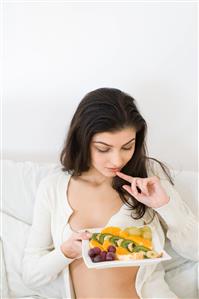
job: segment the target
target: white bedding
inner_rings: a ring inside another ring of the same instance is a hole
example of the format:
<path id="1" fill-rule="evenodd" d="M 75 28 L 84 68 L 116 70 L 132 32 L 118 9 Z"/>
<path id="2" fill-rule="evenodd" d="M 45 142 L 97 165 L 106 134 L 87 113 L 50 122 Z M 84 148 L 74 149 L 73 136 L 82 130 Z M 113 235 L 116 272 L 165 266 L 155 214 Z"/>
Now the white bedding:
<path id="1" fill-rule="evenodd" d="M 5 261 L 3 249 L 3 243 L 1 239 L 0 242 L 0 249 L 1 265 L 1 272 L 2 278 L 1 276 L 0 292 L 2 298 L 7 298 L 9 295 L 8 285 L 6 271 L 5 265 Z"/>
<path id="2" fill-rule="evenodd" d="M 49 164 L 29 162 L 25 162 L 3 161 L 3 203 L 1 215 L 2 222 L 1 236 L 3 251 L 3 261 L 5 264 L 5 270 L 3 266 L 3 282 L 2 299 L 7 297 L 16 298 L 26 297 L 31 298 L 60 298 L 59 291 L 57 287 L 57 280 L 37 291 L 33 291 L 27 288 L 22 281 L 21 270 L 21 265 L 25 244 L 27 239 L 30 226 L 32 222 L 32 214 L 34 203 L 35 194 L 39 183 L 42 178 L 51 173 L 59 171 L 60 166 L 55 164 Z M 166 274 L 165 278 L 174 292 L 181 298 L 190 299 L 197 298 L 197 263 L 189 261 L 181 257 L 174 252 L 168 242 L 166 250 L 173 256 L 172 260 L 164 263 Z M 175 172 L 176 178 L 176 186 L 182 197 L 189 205 L 193 212 L 197 212 L 197 174 L 190 172 Z"/>

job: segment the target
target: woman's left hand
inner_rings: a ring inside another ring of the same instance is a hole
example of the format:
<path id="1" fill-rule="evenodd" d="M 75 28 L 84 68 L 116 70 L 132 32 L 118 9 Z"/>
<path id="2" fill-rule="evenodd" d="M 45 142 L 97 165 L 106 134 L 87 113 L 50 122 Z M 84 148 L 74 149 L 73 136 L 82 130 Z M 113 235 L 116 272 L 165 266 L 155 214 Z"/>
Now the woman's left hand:
<path id="1" fill-rule="evenodd" d="M 116 175 L 132 184 L 130 185 L 123 185 L 122 187 L 129 193 L 133 196 L 140 202 L 151 208 L 157 208 L 161 207 L 165 205 L 169 202 L 169 198 L 162 186 L 161 186 L 159 178 L 155 176 L 147 178 L 144 178 L 134 177 L 124 174 L 120 172 L 116 172 Z M 136 187 L 140 188 L 140 194 L 138 191 Z"/>

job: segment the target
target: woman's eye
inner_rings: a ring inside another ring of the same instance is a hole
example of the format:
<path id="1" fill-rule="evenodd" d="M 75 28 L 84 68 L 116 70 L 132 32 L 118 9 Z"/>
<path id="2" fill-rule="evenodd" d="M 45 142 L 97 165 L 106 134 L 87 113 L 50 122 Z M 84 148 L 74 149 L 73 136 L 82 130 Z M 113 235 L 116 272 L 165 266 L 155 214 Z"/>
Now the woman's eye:
<path id="1" fill-rule="evenodd" d="M 109 149 L 107 150 L 103 150 L 97 149 L 98 152 L 104 153 L 109 151 Z"/>
<path id="2" fill-rule="evenodd" d="M 123 148 L 123 150 L 130 150 L 134 147 L 129 147 L 131 148 Z"/>
<path id="3" fill-rule="evenodd" d="M 105 153 L 109 151 L 109 149 L 105 150 L 103 150 L 97 149 L 98 152 Z M 123 150 L 127 151 L 132 149 L 134 147 L 129 147 L 131 148 L 123 148 Z"/>

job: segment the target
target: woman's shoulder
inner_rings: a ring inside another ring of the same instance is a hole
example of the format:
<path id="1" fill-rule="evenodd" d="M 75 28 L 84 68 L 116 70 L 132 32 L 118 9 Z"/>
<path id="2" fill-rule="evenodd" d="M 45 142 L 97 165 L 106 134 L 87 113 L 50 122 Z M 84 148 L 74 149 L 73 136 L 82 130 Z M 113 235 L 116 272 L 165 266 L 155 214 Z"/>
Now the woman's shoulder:
<path id="1" fill-rule="evenodd" d="M 69 179 L 70 174 L 67 172 L 62 171 L 61 168 L 57 170 L 56 171 L 56 172 L 48 174 L 48 175 L 41 179 L 40 184 L 39 183 L 40 187 L 41 187 L 45 189 L 52 189 L 62 182 L 65 178 L 66 181 L 68 177 Z"/>
<path id="2" fill-rule="evenodd" d="M 167 165 L 164 162 L 164 164 L 157 160 L 152 158 L 149 158 L 146 163 L 147 173 L 149 177 L 152 176 L 156 176 L 161 180 L 168 180 L 168 175 L 171 176 L 171 168 Z"/>

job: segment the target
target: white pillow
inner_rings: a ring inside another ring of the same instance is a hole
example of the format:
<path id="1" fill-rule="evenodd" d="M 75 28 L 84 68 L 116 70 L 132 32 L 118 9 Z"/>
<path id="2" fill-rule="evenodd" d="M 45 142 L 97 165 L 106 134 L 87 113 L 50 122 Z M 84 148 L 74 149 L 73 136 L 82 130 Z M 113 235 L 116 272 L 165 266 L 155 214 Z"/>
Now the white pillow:
<path id="1" fill-rule="evenodd" d="M 176 253 L 172 248 L 168 239 L 165 245 L 165 249 L 172 258 L 172 259 L 163 263 L 164 268 L 166 272 L 165 279 L 169 285 L 171 289 L 179 298 L 190 299 L 198 299 L 197 280 L 197 273 L 198 263 L 184 258 Z M 172 171 L 171 173 L 175 184 L 175 188 L 179 193 L 182 199 L 189 207 L 192 210 L 193 214 L 197 216 L 197 210 L 198 212 L 197 203 L 197 179 L 198 173 L 190 171 L 184 171 Z"/>
<path id="2" fill-rule="evenodd" d="M 32 224 L 33 209 L 37 188 L 42 178 L 43 178 L 50 174 L 58 172 L 60 170 L 61 166 L 57 164 L 28 162 L 17 162 L 9 160 L 2 160 L 2 169 L 3 177 L 2 181 L 3 199 L 3 211 L 12 216 L 18 219 L 23 221 L 28 224 Z"/>
<path id="3" fill-rule="evenodd" d="M 6 278 L 9 286 L 10 296 L 19 296 L 34 295 L 35 292 L 28 290 L 22 281 L 21 276 L 21 263 L 26 237 L 28 237 L 29 225 L 26 224 L 17 220 L 16 219 L 1 212 L 2 228 L 1 233 L 1 237 L 3 244 L 3 249 L 6 268 L 6 272 L 7 276 Z"/>
<path id="4" fill-rule="evenodd" d="M 195 299 L 199 298 L 198 296 L 197 281 L 197 275 L 198 263 L 190 260 L 188 260 L 177 254 L 172 248 L 168 239 L 165 245 L 165 246 L 166 253 L 167 252 L 172 258 L 172 259 L 168 261 L 163 262 L 163 266 L 165 270 L 165 279 L 168 284 L 169 285 L 171 290 L 180 298 L 189 299 Z"/>
<path id="5" fill-rule="evenodd" d="M 0 251 L 1 263 L 2 261 L 1 266 L 1 276 L 2 274 L 1 278 L 0 291 L 2 298 L 8 298 L 9 296 L 9 289 L 7 279 L 6 270 L 4 254 L 3 249 L 3 243 L 1 239 L 0 242 Z"/>
<path id="6" fill-rule="evenodd" d="M 59 276 L 52 282 L 47 285 L 43 286 L 37 290 L 32 290 L 26 287 L 22 279 L 22 261 L 24 253 L 24 249 L 27 241 L 30 227 L 30 225 L 18 220 L 13 217 L 6 214 L 2 212 L 0 212 L 2 222 L 1 237 L 3 245 L 4 258 L 6 269 L 6 278 L 4 275 L 4 280 L 8 282 L 9 290 L 9 298 L 13 298 L 35 296 L 39 296 L 47 298 L 62 298 L 62 294 L 60 292 L 60 279 L 63 279 L 63 277 Z"/>

